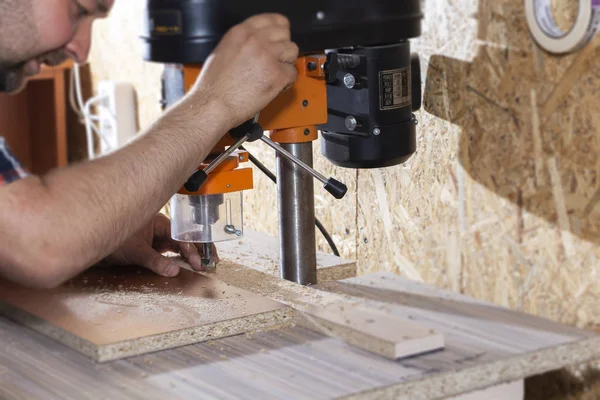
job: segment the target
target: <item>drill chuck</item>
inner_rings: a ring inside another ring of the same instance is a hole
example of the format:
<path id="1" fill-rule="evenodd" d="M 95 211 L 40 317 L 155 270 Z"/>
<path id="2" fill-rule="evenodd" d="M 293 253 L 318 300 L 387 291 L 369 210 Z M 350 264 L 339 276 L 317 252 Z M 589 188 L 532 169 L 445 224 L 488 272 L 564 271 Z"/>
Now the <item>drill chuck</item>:
<path id="1" fill-rule="evenodd" d="M 238 239 L 243 235 L 243 202 L 242 192 L 208 195 L 198 195 L 176 194 L 171 198 L 171 234 L 173 239 L 181 242 L 200 243 L 210 243 Z"/>

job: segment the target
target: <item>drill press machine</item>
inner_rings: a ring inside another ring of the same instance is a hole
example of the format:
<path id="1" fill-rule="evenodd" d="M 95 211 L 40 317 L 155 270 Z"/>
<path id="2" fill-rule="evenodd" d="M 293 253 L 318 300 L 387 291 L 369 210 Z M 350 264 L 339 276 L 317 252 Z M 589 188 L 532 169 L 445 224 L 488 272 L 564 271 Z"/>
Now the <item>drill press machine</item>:
<path id="1" fill-rule="evenodd" d="M 231 131 L 213 150 L 207 160 L 172 199 L 172 229 L 174 240 L 203 243 L 206 265 L 213 268 L 212 243 L 237 238 L 243 234 L 243 191 L 252 188 L 252 169 L 239 167 L 250 156 L 242 147 L 243 143 L 261 140 L 276 151 L 280 248 L 280 269 L 282 278 L 302 284 L 316 284 L 316 251 L 313 177 L 320 181 L 326 190 L 339 200 L 347 192 L 345 185 L 332 178 L 326 178 L 312 168 L 313 154 L 312 145 L 321 130 L 323 155 L 335 165 L 348 168 L 382 168 L 404 163 L 416 150 L 416 116 L 412 113 L 421 107 L 421 85 L 419 56 L 411 53 L 409 39 L 420 35 L 422 15 L 419 0 L 311 0 L 295 1 L 261 0 L 147 0 L 143 35 L 145 58 L 150 61 L 183 65 L 185 90 L 189 89 L 198 77 L 202 64 L 230 28 L 255 14 L 270 12 L 286 15 L 291 21 L 292 39 L 300 48 L 300 56 L 296 63 L 298 78 L 292 88 L 281 94 L 254 119 Z"/>

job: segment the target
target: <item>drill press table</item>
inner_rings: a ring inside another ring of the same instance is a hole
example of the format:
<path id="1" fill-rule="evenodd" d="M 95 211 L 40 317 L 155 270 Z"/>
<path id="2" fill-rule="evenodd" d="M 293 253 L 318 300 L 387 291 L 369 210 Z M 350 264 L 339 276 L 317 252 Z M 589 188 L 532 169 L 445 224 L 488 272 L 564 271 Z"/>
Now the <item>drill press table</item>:
<path id="1" fill-rule="evenodd" d="M 399 307 L 419 322 L 446 334 L 446 350 L 394 362 L 347 345 L 340 341 L 300 327 L 237 336 L 99 365 L 78 353 L 0 316 L 0 398 L 5 399 L 231 399 L 380 398 L 435 399 L 475 392 L 506 383 L 519 382 L 526 377 L 566 366 L 600 358 L 600 336 L 477 301 L 470 298 L 409 281 L 394 275 L 383 273 L 325 284 L 326 289 L 390 303 L 390 307 Z M 516 398 L 512 397 L 496 397 L 489 391 L 469 398 Z M 505 390 L 523 390 L 518 384 Z"/>

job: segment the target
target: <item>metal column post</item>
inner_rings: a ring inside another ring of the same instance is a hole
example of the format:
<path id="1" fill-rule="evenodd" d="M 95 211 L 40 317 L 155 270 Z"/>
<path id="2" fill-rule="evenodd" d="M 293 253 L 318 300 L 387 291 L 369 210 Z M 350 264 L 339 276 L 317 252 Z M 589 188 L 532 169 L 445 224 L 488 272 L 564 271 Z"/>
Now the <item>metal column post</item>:
<path id="1" fill-rule="evenodd" d="M 314 197 L 314 186 L 313 177 L 304 171 L 300 167 L 278 154 L 277 159 L 277 173 L 280 250 L 280 273 L 282 278 L 304 285 L 317 284 L 315 220 Z M 312 142 L 305 143 L 281 144 L 284 148 L 312 167 L 313 159 Z"/>

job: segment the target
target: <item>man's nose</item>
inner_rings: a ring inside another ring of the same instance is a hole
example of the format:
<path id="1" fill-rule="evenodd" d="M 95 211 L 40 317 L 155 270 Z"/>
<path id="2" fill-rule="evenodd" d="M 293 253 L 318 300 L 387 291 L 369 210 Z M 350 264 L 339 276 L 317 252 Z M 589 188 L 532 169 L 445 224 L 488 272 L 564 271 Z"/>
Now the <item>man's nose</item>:
<path id="1" fill-rule="evenodd" d="M 67 44 L 65 48 L 75 62 L 80 63 L 80 64 L 86 62 L 89 55 L 91 44 L 92 25 L 92 21 L 84 21 L 78 26 L 77 31 L 71 41 Z"/>

